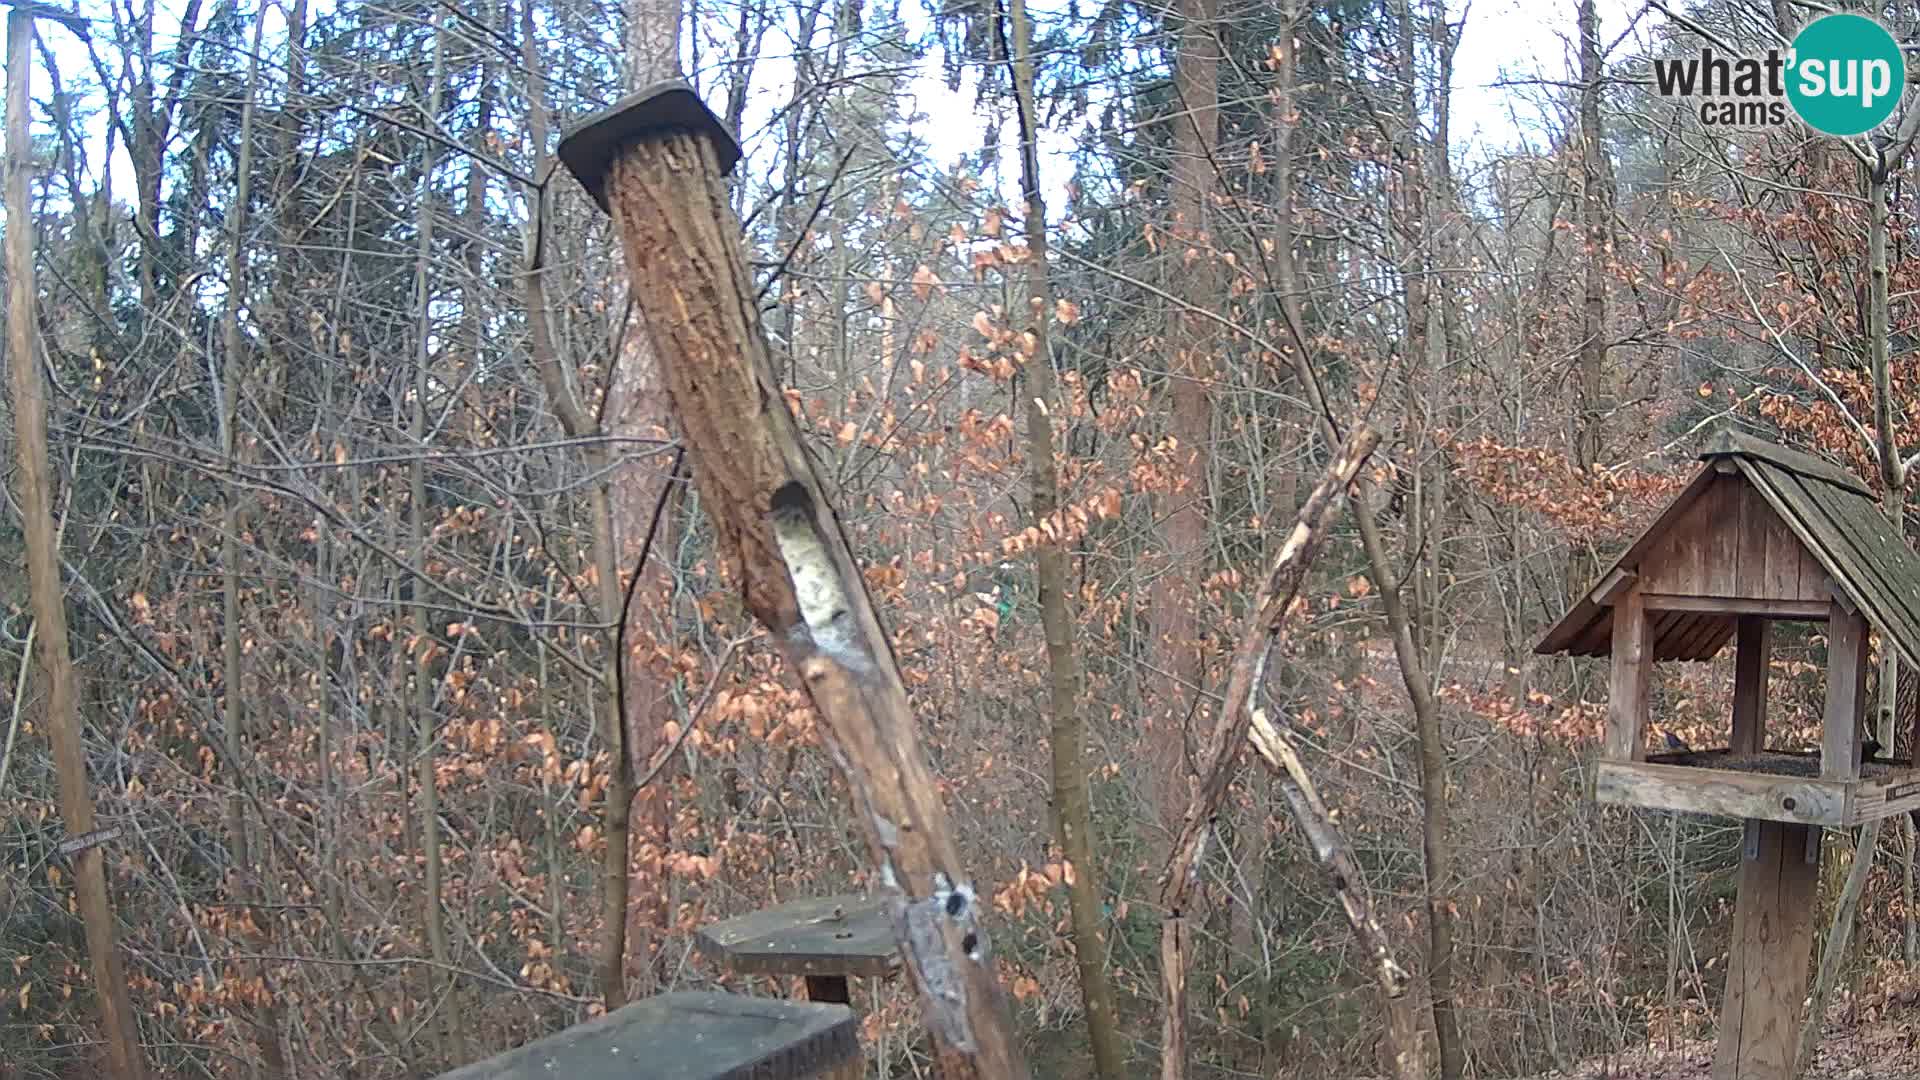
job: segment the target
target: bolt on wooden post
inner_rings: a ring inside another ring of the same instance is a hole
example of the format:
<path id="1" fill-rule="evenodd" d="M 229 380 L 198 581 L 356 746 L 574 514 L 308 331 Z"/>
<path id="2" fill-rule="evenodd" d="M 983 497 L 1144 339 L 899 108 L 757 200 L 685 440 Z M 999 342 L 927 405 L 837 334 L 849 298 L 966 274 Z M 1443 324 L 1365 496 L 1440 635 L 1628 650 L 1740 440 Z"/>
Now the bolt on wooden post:
<path id="1" fill-rule="evenodd" d="M 714 519 L 717 547 L 750 612 L 769 629 L 788 664 L 801 676 L 824 722 L 835 760 L 845 774 L 874 865 L 873 879 L 886 894 L 904 966 L 917 987 L 942 1075 L 1023 1079 L 1028 1075 L 992 965 L 991 947 L 976 894 L 961 866 L 934 778 L 921 746 L 889 640 L 877 617 L 824 483 L 812 466 L 771 364 L 740 235 L 722 180 L 741 156 L 734 137 L 689 88 L 676 81 L 645 88 L 568 131 L 557 156 L 616 223 L 644 336 L 658 365 L 704 504 Z"/>

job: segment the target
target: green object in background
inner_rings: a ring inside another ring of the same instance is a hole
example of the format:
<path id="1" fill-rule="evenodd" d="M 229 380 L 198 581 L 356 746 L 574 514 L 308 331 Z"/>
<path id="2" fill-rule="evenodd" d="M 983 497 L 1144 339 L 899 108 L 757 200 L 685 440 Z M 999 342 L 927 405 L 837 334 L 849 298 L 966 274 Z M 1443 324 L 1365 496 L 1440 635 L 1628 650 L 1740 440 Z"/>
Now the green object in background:
<path id="1" fill-rule="evenodd" d="M 993 579 L 994 588 L 990 594 L 975 594 L 984 602 L 990 602 L 1000 623 L 1004 623 L 1018 606 L 1019 586 L 1016 575 L 1017 565 L 1011 562 L 1002 561 L 997 567 Z M 994 636 L 998 635 L 997 627 Z"/>

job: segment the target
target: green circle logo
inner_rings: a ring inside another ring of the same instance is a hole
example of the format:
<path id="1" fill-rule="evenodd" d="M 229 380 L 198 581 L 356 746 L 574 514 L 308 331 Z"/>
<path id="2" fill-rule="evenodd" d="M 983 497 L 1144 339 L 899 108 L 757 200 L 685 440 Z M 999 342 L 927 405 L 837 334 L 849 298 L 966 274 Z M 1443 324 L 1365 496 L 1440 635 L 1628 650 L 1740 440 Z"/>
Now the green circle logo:
<path id="1" fill-rule="evenodd" d="M 1808 23 L 1794 39 L 1786 94 L 1797 115 L 1809 126 L 1825 134 L 1844 137 L 1864 134 L 1886 121 L 1897 107 L 1906 81 L 1906 63 L 1896 40 L 1886 28 L 1870 18 L 1852 14 L 1830 14 Z"/>

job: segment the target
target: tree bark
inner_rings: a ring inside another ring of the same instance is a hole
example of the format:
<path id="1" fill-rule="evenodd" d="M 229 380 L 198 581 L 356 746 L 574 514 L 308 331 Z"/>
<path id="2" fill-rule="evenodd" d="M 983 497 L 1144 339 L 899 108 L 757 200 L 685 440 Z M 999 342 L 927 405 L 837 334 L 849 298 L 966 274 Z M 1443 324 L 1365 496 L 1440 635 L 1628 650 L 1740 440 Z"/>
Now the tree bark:
<path id="1" fill-rule="evenodd" d="M 30 88 L 33 15 L 18 6 L 7 13 L 6 184 L 5 189 L 9 356 L 18 463 L 17 489 L 25 543 L 32 612 L 39 634 L 40 660 L 49 685 L 45 719 L 55 760 L 62 818 L 68 835 L 78 837 L 94 830 L 94 809 L 87 775 L 78 707 L 78 676 L 72 659 L 51 503 L 47 398 L 40 365 L 31 201 Z M 117 949 L 115 923 L 105 876 L 105 844 L 95 843 L 70 857 L 108 1055 L 119 1080 L 140 1080 L 146 1073 L 138 1026 Z"/>
<path id="2" fill-rule="evenodd" d="M 673 673 L 649 662 L 656 626 L 671 627 L 674 584 L 671 561 L 663 554 L 642 560 L 642 542 L 651 525 L 657 533 L 654 549 L 664 554 L 677 548 L 676 513 L 680 500 L 658 501 L 660 491 L 675 483 L 670 455 L 653 455 L 619 469 L 609 491 L 617 569 L 630 567 L 637 581 L 608 609 L 614 619 L 625 699 L 620 705 L 625 764 L 622 790 L 631 804 L 627 859 L 640 859 L 626 871 L 646 880 L 629 913 L 626 950 L 644 955 L 647 978 L 642 993 L 657 988 L 670 976 L 665 936 L 670 931 L 672 907 L 665 869 L 671 842 L 673 767 L 670 762 L 653 782 L 636 791 L 632 778 L 660 753 L 667 723 L 679 719 L 671 689 Z M 656 358 L 643 335 L 621 334 L 625 347 L 610 377 L 604 423 L 616 446 L 635 445 L 627 440 L 659 439 L 671 430 L 671 417 Z M 629 75 L 636 88 L 680 75 L 680 0 L 626 0 Z M 657 505 L 661 521 L 653 525 Z"/>
<path id="3" fill-rule="evenodd" d="M 623 5 L 627 23 L 627 54 L 630 88 L 637 89 L 658 81 L 675 77 L 681 70 L 680 52 L 681 40 L 681 8 L 679 0 L 625 0 Z"/>
<path id="4" fill-rule="evenodd" d="M 739 583 L 747 609 L 768 629 L 812 696 L 850 790 L 874 865 L 873 884 L 890 896 L 904 964 L 919 991 L 938 1069 L 955 1078 L 1028 1076 L 994 971 L 980 900 L 962 868 L 936 783 L 921 747 L 889 638 L 879 621 L 850 548 L 774 374 L 714 143 L 704 136 L 675 130 L 648 132 L 618 150 L 605 178 L 610 210 L 622 239 L 637 307 L 664 380 L 729 581 Z"/>
<path id="5" fill-rule="evenodd" d="M 1161 936 L 1161 970 L 1165 1009 L 1162 1030 L 1162 1080 L 1183 1080 L 1187 1073 L 1186 975 L 1192 946 L 1185 914 L 1199 880 L 1199 871 L 1219 808 L 1238 767 L 1255 698 L 1262 685 L 1267 658 L 1281 634 L 1308 570 L 1360 469 L 1380 439 L 1377 433 L 1360 423 L 1328 468 L 1327 473 L 1301 508 L 1292 531 L 1278 553 L 1257 598 L 1254 615 L 1235 650 L 1223 702 L 1199 756 L 1200 772 L 1160 883 L 1159 900 L 1164 913 Z"/>
<path id="6" fill-rule="evenodd" d="M 459 1013 L 436 1000 L 451 994 L 451 983 L 442 975 L 452 967 L 445 921 L 437 780 L 436 721 L 431 666 L 436 628 L 423 601 L 426 591 L 414 584 L 411 622 L 414 640 L 409 650 L 413 681 L 411 707 L 414 719 L 417 800 L 416 811 L 424 861 L 423 904 L 430 954 L 436 966 L 425 982 L 432 992 L 423 1005 L 438 1016 L 429 1033 L 429 1041 L 444 1058 L 453 1052 L 458 1026 L 448 1021 Z M 426 493 L 424 455 L 432 327 L 431 271 L 435 198 L 431 183 L 438 144 L 424 141 L 418 213 L 415 290 L 416 338 L 409 434 L 415 449 L 409 467 L 409 554 L 416 582 L 426 574 Z M 427 102 L 428 123 L 437 123 L 443 99 L 445 76 L 445 22 L 436 17 L 434 57 Z"/>
<path id="7" fill-rule="evenodd" d="M 1451 852 L 1447 838 L 1450 799 L 1447 789 L 1447 755 L 1441 731 L 1438 707 L 1425 666 L 1416 647 L 1379 528 L 1363 491 L 1354 508 L 1368 562 L 1368 576 L 1386 612 L 1399 670 L 1415 714 L 1423 807 L 1422 842 L 1425 870 L 1425 904 L 1429 919 L 1428 978 L 1443 1079 L 1456 1080 L 1464 1073 L 1464 1050 L 1454 1005 L 1454 960 Z"/>
<path id="8" fill-rule="evenodd" d="M 1608 286 L 1606 265 L 1611 234 L 1605 183 L 1607 175 L 1600 105 L 1602 72 L 1596 0 L 1578 0 L 1577 31 L 1580 37 L 1580 95 L 1579 114 L 1582 174 L 1581 211 L 1585 253 L 1583 295 L 1572 436 L 1573 463 L 1584 475 L 1595 467 L 1600 457 L 1606 416 L 1611 407 L 1608 385 L 1606 327 Z M 1592 553 L 1576 543 L 1568 562 L 1568 594 L 1587 587 L 1597 569 Z"/>
<path id="9" fill-rule="evenodd" d="M 263 876 L 251 857 L 244 792 L 247 779 L 243 756 L 247 722 L 240 600 L 240 538 L 244 497 L 237 483 L 227 488 L 223 517 L 222 554 L 224 741 L 232 791 L 227 804 L 229 834 L 240 894 L 266 904 Z M 220 424 L 223 458 L 227 468 L 234 471 L 241 460 L 238 433 L 241 382 L 248 368 L 240 326 L 240 311 L 246 306 L 248 293 L 244 249 L 250 199 L 262 20 L 256 18 L 252 55 L 248 63 L 247 92 L 241 109 L 233 209 L 228 213 L 227 296 L 222 317 L 222 366 Z M 287 1076 L 287 1064 L 281 1049 L 279 1009 L 270 996 L 265 1003 L 244 1010 L 267 1076 Z M 271 935 L 276 922 L 270 909 L 256 909 L 257 923 Z M 263 963 L 260 978 L 268 978 Z"/>
<path id="10" fill-rule="evenodd" d="M 1574 461 L 1584 472 L 1598 462 L 1605 409 L 1607 281 L 1605 263 L 1609 238 L 1603 183 L 1605 172 L 1600 96 L 1602 74 L 1596 0 L 1579 0 L 1577 20 L 1580 39 L 1580 110 L 1582 186 L 1581 211 L 1586 250 L 1574 441 Z"/>
<path id="11" fill-rule="evenodd" d="M 628 876 L 633 767 L 613 666 L 624 661 L 614 643 L 623 599 L 615 543 L 612 453 L 601 438 L 600 420 L 584 408 L 568 368 L 563 366 L 549 316 L 545 282 L 544 248 L 551 194 L 545 187 L 530 187 L 522 282 L 528 312 L 531 361 L 549 403 L 569 437 L 588 442 L 583 457 L 594 482 L 589 495 L 593 564 L 599 592 L 594 618 L 602 626 L 608 667 L 598 680 L 595 706 L 602 738 L 610 753 L 612 771 L 602 806 L 601 918 L 603 939 L 595 965 L 596 984 L 609 1012 L 627 1003 L 624 972 L 627 943 Z M 546 176 L 552 160 L 546 149 L 550 125 L 542 62 L 539 56 L 531 5 L 522 5 L 520 24 L 524 61 L 528 76 L 528 128 L 536 153 L 535 176 Z"/>
<path id="12" fill-rule="evenodd" d="M 1121 1080 L 1126 1057 L 1117 1028 L 1112 991 L 1107 975 L 1107 938 L 1102 929 L 1100 870 L 1096 857 L 1088 778 L 1084 757 L 1085 727 L 1078 705 L 1080 681 L 1064 551 L 1046 527 L 1061 502 L 1051 412 L 1058 405 L 1048 324 L 1055 311 L 1037 145 L 1037 118 L 1031 50 L 1032 32 L 1025 0 L 1010 0 L 1014 87 L 1019 118 L 1022 174 L 1028 247 L 1027 314 L 1034 347 L 1023 365 L 1032 517 L 1043 538 L 1034 551 L 1039 604 L 1049 666 L 1050 737 L 1055 825 L 1067 865 L 1074 948 L 1096 1074 L 1104 1080 Z"/>
<path id="13" fill-rule="evenodd" d="M 1385 610 L 1400 671 L 1415 713 L 1423 804 L 1422 842 L 1426 876 L 1425 898 L 1429 921 L 1428 979 L 1442 1080 L 1458 1080 L 1465 1072 L 1465 1055 L 1453 1001 L 1454 964 L 1448 812 L 1446 752 L 1425 659 L 1396 582 L 1403 580 L 1391 567 L 1372 508 L 1363 492 L 1355 508 L 1372 580 Z M 1418 361 L 1426 357 L 1430 312 L 1426 273 L 1427 227 L 1424 202 L 1427 186 L 1413 88 L 1416 76 L 1411 0 L 1399 0 L 1399 60 L 1403 82 L 1403 152 L 1400 183 L 1406 234 L 1412 250 L 1405 272 L 1409 351 Z"/>
<path id="14" fill-rule="evenodd" d="M 1162 537 L 1167 564 L 1153 585 L 1150 615 L 1155 666 L 1163 675 L 1154 723 L 1159 729 L 1149 743 L 1158 812 L 1169 836 L 1180 827 L 1180 813 L 1188 803 L 1188 719 L 1198 713 L 1191 703 L 1200 695 L 1205 669 L 1199 645 L 1202 566 L 1206 557 L 1208 478 L 1207 456 L 1211 432 L 1211 352 L 1218 338 L 1216 324 L 1193 315 L 1193 309 L 1211 310 L 1219 298 L 1208 227 L 1210 203 L 1215 189 L 1219 47 L 1216 37 L 1219 0 L 1181 0 L 1179 33 L 1174 69 L 1176 96 L 1171 122 L 1173 154 L 1171 177 L 1173 292 L 1189 304 L 1171 317 L 1172 363 L 1169 375 L 1170 426 L 1178 462 L 1175 489 L 1164 499 Z"/>

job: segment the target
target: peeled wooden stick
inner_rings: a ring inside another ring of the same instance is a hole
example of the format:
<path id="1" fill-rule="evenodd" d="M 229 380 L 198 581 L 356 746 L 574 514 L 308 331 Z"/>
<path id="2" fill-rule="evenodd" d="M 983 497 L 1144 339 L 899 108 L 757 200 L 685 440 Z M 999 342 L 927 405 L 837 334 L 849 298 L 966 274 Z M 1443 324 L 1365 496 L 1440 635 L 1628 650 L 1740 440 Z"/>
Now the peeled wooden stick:
<path id="1" fill-rule="evenodd" d="M 1235 650 L 1224 701 L 1201 751 L 1199 772 L 1182 825 L 1161 879 L 1160 898 L 1163 915 L 1161 960 L 1165 1005 L 1162 1039 L 1162 1080 L 1182 1080 L 1186 1071 L 1186 977 L 1189 949 L 1186 909 L 1198 879 L 1198 871 L 1217 811 L 1235 774 L 1249 719 L 1249 707 L 1264 672 L 1267 654 L 1280 635 L 1305 576 L 1345 498 L 1345 492 L 1380 439 L 1377 432 L 1359 423 L 1299 512 L 1295 526 L 1279 552 L 1258 597 L 1253 621 Z"/>
<path id="2" fill-rule="evenodd" d="M 1411 976 L 1396 961 L 1388 937 L 1374 913 L 1366 883 L 1351 848 L 1320 797 L 1288 735 L 1269 721 L 1262 709 L 1253 708 L 1250 715 L 1249 741 L 1277 778 L 1282 793 L 1309 840 L 1317 859 L 1329 872 L 1332 887 L 1353 930 L 1373 962 L 1387 1012 L 1396 1073 L 1403 1080 L 1420 1080 L 1425 1075 L 1419 1059 L 1419 1029 L 1417 1019 L 1404 995 Z"/>

